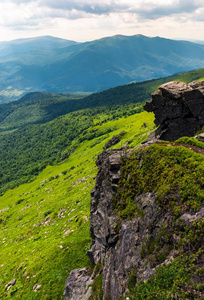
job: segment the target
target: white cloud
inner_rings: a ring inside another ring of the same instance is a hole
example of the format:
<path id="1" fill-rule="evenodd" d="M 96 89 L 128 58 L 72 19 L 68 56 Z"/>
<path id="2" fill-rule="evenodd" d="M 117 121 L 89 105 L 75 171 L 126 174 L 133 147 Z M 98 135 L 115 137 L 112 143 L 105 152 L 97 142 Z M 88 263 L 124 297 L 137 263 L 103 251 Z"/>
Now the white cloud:
<path id="1" fill-rule="evenodd" d="M 180 36 L 194 35 L 202 37 L 202 31 L 198 28 L 203 28 L 204 18 L 204 0 L 105 0 L 101 1 L 95 0 L 0 0 L 0 9 L 1 13 L 0 26 L 0 40 L 9 39 L 13 36 L 15 38 L 25 36 L 49 34 L 77 40 L 91 39 L 107 35 L 112 35 L 117 33 L 130 34 L 139 33 L 149 35 L 161 35 L 176 38 Z M 185 28 L 185 33 L 182 28 Z"/>

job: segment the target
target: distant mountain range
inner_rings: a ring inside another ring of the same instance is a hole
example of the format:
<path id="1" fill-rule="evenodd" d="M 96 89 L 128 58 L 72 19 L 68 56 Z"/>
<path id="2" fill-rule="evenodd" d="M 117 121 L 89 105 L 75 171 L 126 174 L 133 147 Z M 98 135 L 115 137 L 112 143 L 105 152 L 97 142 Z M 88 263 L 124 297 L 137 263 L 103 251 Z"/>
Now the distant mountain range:
<path id="1" fill-rule="evenodd" d="M 0 103 L 18 98 L 25 93 L 32 91 L 40 91 L 57 93 L 62 92 L 95 92 L 136 81 L 140 81 L 172 75 L 177 72 L 191 70 L 204 67 L 204 45 L 194 43 L 185 41 L 177 41 L 158 37 L 152 38 L 140 35 L 130 36 L 118 35 L 89 42 L 81 43 L 47 36 L 34 38 L 16 40 L 8 42 L 0 42 Z"/>

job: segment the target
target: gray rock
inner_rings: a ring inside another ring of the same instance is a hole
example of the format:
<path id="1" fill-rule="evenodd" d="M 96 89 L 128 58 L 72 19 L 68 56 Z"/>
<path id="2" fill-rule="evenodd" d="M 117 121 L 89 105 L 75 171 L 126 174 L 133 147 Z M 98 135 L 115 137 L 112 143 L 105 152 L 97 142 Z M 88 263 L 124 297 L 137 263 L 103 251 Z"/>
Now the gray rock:
<path id="1" fill-rule="evenodd" d="M 86 268 L 82 268 L 82 269 L 73 270 L 67 278 L 64 293 L 64 299 L 67 300 L 88 300 L 91 295 L 92 291 L 91 287 L 88 286 L 93 282 L 93 281 Z"/>
<path id="2" fill-rule="evenodd" d="M 14 279 L 10 281 L 5 287 L 7 290 L 7 291 L 13 286 L 16 284 L 17 279 Z"/>
<path id="3" fill-rule="evenodd" d="M 150 263 L 141 258 L 141 250 L 144 238 L 148 239 L 150 235 L 148 231 L 150 222 L 156 222 L 160 211 L 159 207 L 155 204 L 156 194 L 149 193 L 135 197 L 135 202 L 138 208 L 144 211 L 144 217 L 139 217 L 131 221 L 125 220 L 119 226 L 117 214 L 114 214 L 113 203 L 113 199 L 116 194 L 118 181 L 120 177 L 120 172 L 121 158 L 126 155 L 123 150 L 110 150 L 102 153 L 99 157 L 97 163 L 99 170 L 96 181 L 95 187 L 92 191 L 90 225 L 90 231 L 92 239 L 91 249 L 86 253 L 96 265 L 99 261 L 103 266 L 103 287 L 104 299 L 116 300 L 124 296 L 127 288 L 129 275 L 134 268 L 138 268 L 138 280 L 141 278 L 146 278 L 152 275 L 154 271 L 148 264 Z M 115 188 L 113 188 L 112 182 L 115 182 Z M 159 226 L 154 228 L 156 232 Z"/>
<path id="4" fill-rule="evenodd" d="M 113 233 L 114 222 L 113 221 L 112 214 L 113 210 L 112 205 L 112 200 L 115 194 L 116 194 L 117 186 L 120 176 L 120 169 L 121 159 L 124 155 L 124 150 L 108 150 L 99 155 L 97 163 L 99 170 L 96 180 L 96 184 L 95 188 L 92 192 L 90 222 L 90 234 L 92 238 L 92 242 L 91 249 L 87 253 L 91 260 L 96 264 L 101 261 L 105 258 L 106 250 L 109 246 L 109 243 L 114 244 L 118 238 Z"/>
<path id="5" fill-rule="evenodd" d="M 167 83 L 160 86 L 159 89 L 152 94 L 152 100 L 146 102 L 144 108 L 149 112 L 154 112 L 155 116 L 155 124 L 161 126 L 156 130 L 155 135 L 160 137 L 160 139 L 172 141 L 177 139 L 183 136 L 193 136 L 204 124 L 204 81 L 199 82 L 195 81 L 188 85 L 184 83 L 180 82 L 176 82 L 172 81 L 172 82 Z"/>
<path id="6" fill-rule="evenodd" d="M 204 142 L 204 133 L 200 133 L 202 134 L 197 135 L 195 138 L 200 141 L 203 142 Z"/>
<path id="7" fill-rule="evenodd" d="M 200 218 L 202 218 L 203 220 L 204 216 L 204 207 L 200 209 L 197 213 L 193 215 L 189 214 L 186 213 L 181 216 L 181 219 L 188 223 L 191 223 L 195 221 Z"/>
<path id="8" fill-rule="evenodd" d="M 121 131 L 118 135 L 114 135 L 109 141 L 107 141 L 103 149 L 106 150 L 112 146 L 118 143 L 123 135 L 127 132 L 123 131 Z"/>
<path id="9" fill-rule="evenodd" d="M 38 284 L 34 285 L 33 288 L 34 292 L 36 292 L 40 289 L 42 285 Z"/>

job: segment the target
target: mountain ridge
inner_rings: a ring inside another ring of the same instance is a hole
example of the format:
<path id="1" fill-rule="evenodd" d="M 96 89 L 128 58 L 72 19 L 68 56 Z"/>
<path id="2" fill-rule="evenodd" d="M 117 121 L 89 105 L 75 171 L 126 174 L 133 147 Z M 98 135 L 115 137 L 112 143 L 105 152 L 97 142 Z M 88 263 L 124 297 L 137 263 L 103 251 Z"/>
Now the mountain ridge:
<path id="1" fill-rule="evenodd" d="M 127 36 L 121 35 L 112 36 L 88 42 L 80 43 L 49 37 L 36 38 L 16 42 L 15 49 L 8 48 L 9 51 L 0 50 L 0 76 L 1 80 L 0 89 L 0 95 L 2 99 L 17 99 L 17 93 L 24 94 L 29 91 L 62 92 L 94 92 L 104 90 L 112 87 L 129 83 L 135 81 L 139 81 L 168 76 L 178 72 L 196 69 L 200 67 L 204 67 L 204 45 L 197 44 L 185 41 L 179 41 L 157 37 L 150 38 L 142 35 Z M 46 39 L 50 40 L 54 39 L 53 45 L 50 41 L 47 45 Z M 20 48 L 22 43 L 25 48 Z"/>

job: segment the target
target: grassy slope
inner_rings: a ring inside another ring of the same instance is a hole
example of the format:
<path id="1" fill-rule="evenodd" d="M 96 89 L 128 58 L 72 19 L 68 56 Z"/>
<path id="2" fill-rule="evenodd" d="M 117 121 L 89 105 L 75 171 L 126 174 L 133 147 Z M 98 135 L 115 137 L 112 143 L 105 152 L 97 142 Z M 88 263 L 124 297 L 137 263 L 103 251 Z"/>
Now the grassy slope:
<path id="1" fill-rule="evenodd" d="M 85 140 L 89 140 L 103 135 L 114 130 L 114 127 L 108 127 L 104 129 L 94 128 L 94 124 L 97 122 L 101 124 L 110 120 L 114 120 L 121 116 L 132 115 L 137 112 L 142 110 L 142 106 L 130 105 L 132 106 L 122 106 L 117 109 L 102 109 L 98 108 L 90 110 L 90 109 L 71 113 L 60 117 L 46 124 L 32 125 L 22 128 L 11 133 L 0 137 L 0 159 L 1 163 L 0 168 L 0 192 L 4 192 L 9 188 L 13 188 L 32 179 L 42 171 L 48 164 L 52 164 L 58 162 L 68 156 L 74 149 L 71 144 L 73 140 L 79 137 L 78 142 Z M 94 120 L 98 117 L 98 121 Z"/>
<path id="2" fill-rule="evenodd" d="M 110 139 L 113 134 L 117 134 L 123 130 L 127 132 L 116 147 L 120 147 L 130 140 L 134 140 L 131 145 L 135 146 L 147 137 L 145 133 L 151 130 L 153 126 L 153 114 L 144 113 L 97 125 L 97 119 L 95 129 L 105 130 L 110 127 L 115 127 L 115 131 L 101 137 L 82 142 L 66 162 L 55 166 L 48 166 L 33 182 L 22 185 L 15 189 L 7 191 L 0 199 L 0 220 L 1 224 L 0 238 L 2 242 L 0 246 L 1 255 L 0 260 L 0 297 L 4 299 L 62 299 L 63 290 L 66 277 L 71 270 L 88 264 L 88 260 L 85 254 L 90 245 L 89 228 L 89 216 L 90 192 L 93 187 L 97 170 L 95 163 L 98 154 L 102 149 L 106 141 Z M 5 285 L 14 278 L 18 279 L 16 285 L 6 292 Z M 43 286 L 35 293 L 32 287 L 37 283 Z M 142 127 L 143 122 L 147 122 L 147 128 Z"/>

